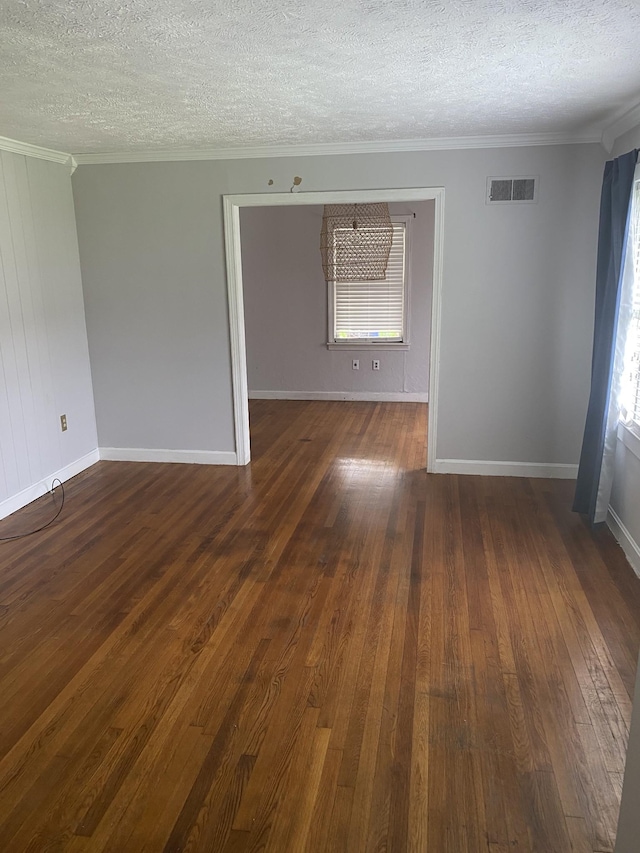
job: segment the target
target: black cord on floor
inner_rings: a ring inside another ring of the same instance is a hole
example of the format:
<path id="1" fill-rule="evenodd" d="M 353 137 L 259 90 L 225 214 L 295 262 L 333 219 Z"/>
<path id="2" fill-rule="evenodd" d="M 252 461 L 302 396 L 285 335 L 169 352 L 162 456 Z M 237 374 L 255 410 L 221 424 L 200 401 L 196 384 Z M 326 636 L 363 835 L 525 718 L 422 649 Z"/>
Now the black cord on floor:
<path id="1" fill-rule="evenodd" d="M 60 515 L 64 506 L 65 498 L 64 487 L 62 481 L 57 478 L 52 481 L 52 485 L 50 493 L 54 497 L 55 484 L 58 483 L 62 493 L 62 499 L 61 504 L 53 518 L 45 524 L 34 530 L 24 533 L 6 537 L 0 537 L 0 541 L 9 541 L 21 539 L 42 531 L 52 525 Z"/>

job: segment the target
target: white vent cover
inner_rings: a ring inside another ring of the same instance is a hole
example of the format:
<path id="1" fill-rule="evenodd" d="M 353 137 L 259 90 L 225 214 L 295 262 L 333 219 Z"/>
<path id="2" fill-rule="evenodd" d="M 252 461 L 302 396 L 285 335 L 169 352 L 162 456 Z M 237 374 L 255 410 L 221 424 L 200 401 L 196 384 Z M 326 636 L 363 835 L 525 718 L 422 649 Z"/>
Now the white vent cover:
<path id="1" fill-rule="evenodd" d="M 534 177 L 488 177 L 487 182 L 486 204 L 503 203 L 537 203 L 538 178 Z"/>

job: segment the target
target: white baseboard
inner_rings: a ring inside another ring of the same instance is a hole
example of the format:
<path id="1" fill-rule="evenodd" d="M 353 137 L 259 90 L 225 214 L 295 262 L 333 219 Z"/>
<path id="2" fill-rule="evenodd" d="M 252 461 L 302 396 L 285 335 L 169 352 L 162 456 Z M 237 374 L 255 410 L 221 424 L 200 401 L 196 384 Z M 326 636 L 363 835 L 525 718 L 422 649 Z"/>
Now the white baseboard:
<path id="1" fill-rule="evenodd" d="M 629 562 L 637 576 L 640 577 L 640 547 L 613 508 L 609 506 L 606 522 L 613 535 L 622 548 Z"/>
<path id="2" fill-rule="evenodd" d="M 317 400 L 326 401 L 356 401 L 379 402 L 409 402 L 428 403 L 428 392 L 340 392 L 312 391 L 308 392 L 288 391 L 268 391 L 248 391 L 249 399 L 269 399 L 311 401 Z"/>
<path id="3" fill-rule="evenodd" d="M 99 447 L 100 459 L 111 461 L 144 462 L 183 463 L 217 465 L 237 465 L 237 457 L 235 452 L 192 450 L 182 450 L 160 449 Z"/>
<path id="4" fill-rule="evenodd" d="M 52 481 L 58 479 L 63 483 L 100 460 L 99 451 L 96 449 L 58 470 L 49 474 L 34 484 L 6 499 L 0 503 L 0 518 L 4 518 L 22 508 L 45 494 L 51 490 Z"/>
<path id="5" fill-rule="evenodd" d="M 506 476 L 569 479 L 576 479 L 578 466 L 573 464 L 496 461 L 449 459 L 436 459 L 433 473 L 460 474 L 494 476 Z"/>

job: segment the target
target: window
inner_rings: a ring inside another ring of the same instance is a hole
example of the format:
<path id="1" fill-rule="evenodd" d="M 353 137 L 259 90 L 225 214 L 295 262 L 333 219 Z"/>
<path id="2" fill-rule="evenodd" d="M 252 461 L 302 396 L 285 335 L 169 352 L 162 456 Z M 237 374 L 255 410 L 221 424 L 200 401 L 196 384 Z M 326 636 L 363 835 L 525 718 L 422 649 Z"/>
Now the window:
<path id="1" fill-rule="evenodd" d="M 375 281 L 351 282 L 329 282 L 329 346 L 378 346 L 386 344 L 399 347 L 407 345 L 408 271 L 408 253 L 410 216 L 392 216 L 393 238 L 385 280 Z M 337 230 L 334 237 L 336 251 L 340 250 L 341 232 Z M 344 240 L 349 238 L 348 228 L 344 230 Z"/>
<path id="2" fill-rule="evenodd" d="M 636 432 L 640 430 L 640 176 L 637 169 L 632 196 L 631 218 L 629 234 L 630 248 L 630 255 L 627 262 L 632 261 L 633 269 L 633 282 L 631 310 L 631 315 L 625 345 L 625 367 L 623 379 L 622 404 L 623 418 Z"/>

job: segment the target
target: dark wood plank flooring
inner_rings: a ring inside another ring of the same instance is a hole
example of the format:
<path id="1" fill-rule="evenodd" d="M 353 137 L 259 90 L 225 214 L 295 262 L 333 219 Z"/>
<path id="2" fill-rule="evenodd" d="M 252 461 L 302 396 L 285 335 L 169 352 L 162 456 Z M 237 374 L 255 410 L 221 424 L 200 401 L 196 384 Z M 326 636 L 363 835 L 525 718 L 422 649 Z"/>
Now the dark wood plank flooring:
<path id="1" fill-rule="evenodd" d="M 247 469 L 102 462 L 67 484 L 64 512 L 52 527 L 33 537 L 0 545 L 0 849 L 11 853 L 51 851 L 279 851 L 470 853 L 612 851 L 614 842 L 640 634 L 640 585 L 607 530 L 593 534 L 570 510 L 572 482 L 425 474 L 426 406 L 415 404 L 262 402 L 251 406 L 253 461 Z M 47 497 L 0 523 L 2 536 L 44 521 L 53 509 Z"/>

